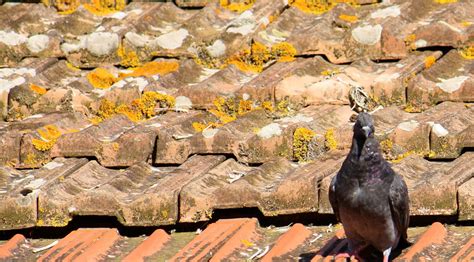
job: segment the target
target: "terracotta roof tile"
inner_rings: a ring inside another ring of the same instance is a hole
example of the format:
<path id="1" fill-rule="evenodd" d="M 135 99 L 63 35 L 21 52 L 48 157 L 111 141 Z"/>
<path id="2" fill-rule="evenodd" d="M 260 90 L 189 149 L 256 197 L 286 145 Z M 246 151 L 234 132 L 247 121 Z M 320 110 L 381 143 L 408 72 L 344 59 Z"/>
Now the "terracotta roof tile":
<path id="1" fill-rule="evenodd" d="M 7 242 L 1 245 L 0 246 L 0 259 L 8 259 L 8 258 L 13 256 L 13 251 L 14 251 L 19 248 L 20 244 L 24 243 L 25 242 L 25 238 L 24 236 L 20 234 L 16 234 Z"/>
<path id="2" fill-rule="evenodd" d="M 117 1 L 111 5 L 87 1 L 64 2 L 53 0 L 43 4 L 7 3 L 0 6 L 0 116 L 0 148 L 0 236 L 21 230 L 41 231 L 50 226 L 69 231 L 69 221 L 87 216 L 115 217 L 125 230 L 130 226 L 176 228 L 211 224 L 199 235 L 189 232 L 172 233 L 159 230 L 149 237 L 122 237 L 113 229 L 81 229 L 73 232 L 48 251 L 39 251 L 49 240 L 28 239 L 7 252 L 10 259 L 30 261 L 40 257 L 77 259 L 89 252 L 96 259 L 118 260 L 141 253 L 143 259 L 159 260 L 178 259 L 192 254 L 209 260 L 230 259 L 332 260 L 336 254 L 347 250 L 347 241 L 341 233 L 332 234 L 333 227 L 295 225 L 283 228 L 259 227 L 256 219 L 215 220 L 222 214 L 243 210 L 259 211 L 262 219 L 281 223 L 287 217 L 302 217 L 332 218 L 327 193 L 330 180 L 336 173 L 351 145 L 353 114 L 365 109 L 372 112 L 384 155 L 407 181 L 411 202 L 411 214 L 421 221 L 445 218 L 457 226 L 434 224 L 426 233 L 443 231 L 443 243 L 424 242 L 426 228 L 409 228 L 409 239 L 416 245 L 402 251 L 395 261 L 408 257 L 421 260 L 472 260 L 472 212 L 472 169 L 474 138 L 472 71 L 473 2 L 465 1 L 394 1 L 378 3 L 368 0 L 316 5 L 307 1 L 211 1 L 137 2 Z"/>

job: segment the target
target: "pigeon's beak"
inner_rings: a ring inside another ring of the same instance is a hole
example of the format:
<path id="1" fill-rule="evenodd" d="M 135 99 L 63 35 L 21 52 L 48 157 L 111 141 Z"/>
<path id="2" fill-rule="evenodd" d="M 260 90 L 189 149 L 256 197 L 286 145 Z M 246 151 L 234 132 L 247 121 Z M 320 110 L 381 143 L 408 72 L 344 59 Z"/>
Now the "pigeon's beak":
<path id="1" fill-rule="evenodd" d="M 365 137 L 368 138 L 371 132 L 371 128 L 368 126 L 363 126 L 362 128 L 364 132 Z"/>

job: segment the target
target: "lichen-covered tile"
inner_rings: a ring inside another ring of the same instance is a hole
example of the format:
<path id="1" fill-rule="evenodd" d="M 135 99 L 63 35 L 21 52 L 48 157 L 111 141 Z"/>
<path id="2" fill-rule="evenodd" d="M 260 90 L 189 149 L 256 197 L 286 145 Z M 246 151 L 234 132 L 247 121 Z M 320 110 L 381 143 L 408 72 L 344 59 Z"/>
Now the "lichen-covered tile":
<path id="1" fill-rule="evenodd" d="M 472 220 L 474 219 L 474 190 L 473 192 L 474 184 L 474 178 L 471 178 L 466 182 L 459 186 L 458 190 L 459 214 L 459 220 L 467 221 Z"/>
<path id="2" fill-rule="evenodd" d="M 60 156 L 65 157 L 93 157 L 100 158 L 104 145 L 109 144 L 111 148 L 115 148 L 120 149 L 120 145 L 114 145 L 113 142 L 128 130 L 133 128 L 136 125 L 124 115 L 116 115 L 96 125 L 91 124 L 87 119 L 88 124 L 84 126 L 75 132 L 66 132 L 58 137 L 51 149 L 51 156 L 56 157 Z"/>
<path id="3" fill-rule="evenodd" d="M 193 179 L 203 174 L 225 159 L 221 156 L 194 156 L 178 168 L 156 168 L 144 163 L 139 163 L 126 169 L 120 170 L 108 169 L 102 166 L 95 161 L 91 161 L 76 171 L 49 187 L 47 191 L 42 192 L 39 197 L 39 217 L 42 226 L 64 226 L 71 220 L 74 215 L 96 215 L 115 216 L 122 225 L 135 226 L 152 226 L 174 224 L 177 220 L 179 195 L 181 188 Z"/>
<path id="4" fill-rule="evenodd" d="M 50 161 L 52 157 L 59 156 L 54 154 L 52 149 L 61 137 L 63 135 L 77 132 L 82 129 L 90 125 L 90 124 L 86 117 L 80 113 L 64 113 L 61 118 L 54 122 L 49 122 L 45 125 L 23 135 L 21 139 L 20 156 L 20 161 L 19 166 L 23 168 L 37 168 Z"/>
<path id="5" fill-rule="evenodd" d="M 424 71 L 413 79 L 408 86 L 407 95 L 408 102 L 419 107 L 425 107 L 445 101 L 449 101 L 466 102 L 473 101 L 474 97 L 474 67 L 471 59 L 465 58 L 461 55 L 463 51 L 455 50 L 451 50 L 432 66 Z"/>
<path id="6" fill-rule="evenodd" d="M 2 167 L 0 173 L 5 184 L 2 183 L 1 187 L 0 198 L 3 204 L 0 209 L 0 214 L 2 218 L 0 225 L 1 230 L 6 230 L 33 227 L 38 223 L 37 219 L 38 211 L 37 203 L 38 195 L 44 190 L 48 190 L 50 184 L 59 179 L 71 173 L 87 162 L 85 159 L 60 159 L 58 158 L 39 169 L 22 172 L 6 167 Z"/>
<path id="7" fill-rule="evenodd" d="M 407 184 L 410 197 L 410 215 L 452 215 L 457 214 L 458 210 L 457 193 L 458 195 L 458 187 L 470 178 L 472 174 L 472 168 L 469 164 L 472 160 L 472 154 L 467 153 L 452 162 L 442 163 L 427 161 L 418 156 L 413 155 L 404 159 L 399 163 L 393 165 L 394 170 L 399 174 L 403 176 Z"/>

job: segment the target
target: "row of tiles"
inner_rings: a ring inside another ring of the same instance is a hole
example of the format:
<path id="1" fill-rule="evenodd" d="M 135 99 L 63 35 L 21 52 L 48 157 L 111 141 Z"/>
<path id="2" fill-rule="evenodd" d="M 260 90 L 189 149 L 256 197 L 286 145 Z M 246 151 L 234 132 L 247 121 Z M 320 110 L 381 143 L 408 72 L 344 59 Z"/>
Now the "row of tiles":
<path id="1" fill-rule="evenodd" d="M 74 65 L 84 67 L 96 67 L 106 63 L 129 65 L 148 60 L 154 56 L 197 57 L 206 64 L 220 67 L 226 59 L 250 46 L 253 41 L 270 46 L 284 41 L 292 45 L 297 55 L 324 55 L 333 63 L 338 64 L 351 62 L 364 57 L 369 57 L 373 60 L 400 59 L 406 57 L 414 49 L 445 46 L 457 48 L 469 47 L 474 30 L 472 18 L 474 9 L 470 1 L 452 1 L 448 4 L 441 4 L 437 1 L 425 0 L 421 4 L 404 1 L 394 1 L 362 6 L 347 4 L 327 3 L 328 8 L 319 14 L 301 11 L 312 3 L 303 1 L 277 1 L 261 0 L 255 1 L 245 13 L 231 11 L 216 1 L 199 10 L 183 10 L 170 3 L 147 3 L 133 2 L 120 11 L 104 16 L 97 15 L 82 7 L 69 15 L 57 14 L 55 10 L 41 5 L 7 4 L 0 7 L 5 15 L 0 18 L 3 23 L 1 43 L 8 51 L 0 55 L 0 65 L 14 65 L 26 56 L 55 57 L 67 57 Z M 264 59 L 253 64 L 259 66 L 268 61 Z M 469 58 L 472 53 L 465 53 Z"/>
<path id="2" fill-rule="evenodd" d="M 181 165 L 154 167 L 144 163 L 139 163 L 125 169 L 107 169 L 94 160 L 90 161 L 83 158 L 57 158 L 40 169 L 26 170 L 17 170 L 10 168 L 0 168 L 0 200 L 3 204 L 0 208 L 0 229 L 6 230 L 35 227 L 65 227 L 75 216 L 92 215 L 115 217 L 122 224 L 128 226 L 153 226 L 210 221 L 216 211 L 255 208 L 267 217 L 308 213 L 333 214 L 327 196 L 330 181 L 340 167 L 347 151 L 333 151 L 311 162 L 298 164 L 279 157 L 258 166 L 249 166 L 221 155 L 194 155 Z M 395 171 L 404 177 L 409 189 L 411 215 L 438 215 L 455 216 L 460 221 L 473 220 L 473 152 L 466 152 L 452 162 L 430 162 L 417 155 L 411 155 L 393 165 Z"/>
<path id="3" fill-rule="evenodd" d="M 419 112 L 444 101 L 468 102 L 474 99 L 474 69 L 472 60 L 463 58 L 458 50 L 452 50 L 444 54 L 440 51 L 429 51 L 414 53 L 399 61 L 376 63 L 366 60 L 348 65 L 335 65 L 326 61 L 321 57 L 298 58 L 292 61 L 271 64 L 260 74 L 241 71 L 234 64 L 222 69 L 209 69 L 192 59 L 170 60 L 158 59 L 132 71 L 109 66 L 91 71 L 74 68 L 69 62 L 53 58 L 25 59 L 16 67 L 0 69 L 0 110 L 3 116 L 10 121 L 21 119 L 39 113 L 48 113 L 60 111 L 79 112 L 86 115 L 100 115 L 101 105 L 106 101 L 118 107 L 132 108 L 134 101 L 143 97 L 144 92 L 152 91 L 172 96 L 176 101 L 176 108 L 185 110 L 190 108 L 209 109 L 220 99 L 232 97 L 238 104 L 241 100 L 246 106 L 260 107 L 266 104 L 274 108 L 283 103 L 294 109 L 313 105 L 328 104 L 352 105 L 357 110 L 372 110 L 378 105 L 403 104 L 408 112 Z M 129 119 L 139 120 L 136 116 Z"/>
<path id="4" fill-rule="evenodd" d="M 194 233 L 168 233 L 161 229 L 155 231 L 147 238 L 128 238 L 120 236 L 117 230 L 105 228 L 75 230 L 59 241 L 47 240 L 26 240 L 23 235 L 16 235 L 7 242 L 0 246 L 0 260 L 15 259 L 25 261 L 53 261 L 64 260 L 71 261 L 94 260 L 117 261 L 243 261 L 333 261 L 338 253 L 347 252 L 347 243 L 343 230 L 332 227 L 306 227 L 299 223 L 285 228 L 263 228 L 258 226 L 258 220 L 251 218 L 237 218 L 220 220 L 207 226 L 205 230 Z M 474 232 L 472 227 L 444 226 L 437 221 L 428 228 L 409 228 L 408 237 L 413 244 L 409 247 L 394 253 L 394 261 L 423 261 L 427 260 L 446 261 L 472 261 L 474 257 Z M 361 256 L 369 260 L 380 259 L 380 254 L 373 250 L 369 249 L 361 252 Z M 335 261 L 345 261 L 338 257 Z"/>
<path id="5" fill-rule="evenodd" d="M 276 118 L 273 113 L 261 108 L 252 109 L 236 116 L 235 120 L 218 126 L 212 126 L 221 121 L 214 113 L 203 111 L 191 110 L 185 113 L 169 112 L 141 122 L 134 122 L 122 114 L 115 114 L 97 124 L 91 123 L 89 119 L 80 113 L 65 113 L 39 114 L 17 122 L 0 122 L 0 145 L 5 149 L 0 158 L 0 164 L 17 168 L 38 168 L 57 157 L 87 157 L 97 159 L 103 167 L 126 167 L 149 160 L 154 164 L 183 164 L 192 154 L 224 154 L 235 157 L 239 162 L 251 164 L 260 164 L 280 156 L 289 160 L 308 161 L 333 149 L 345 150 L 350 147 L 352 136 L 352 124 L 350 120 L 353 113 L 349 106 L 339 105 L 321 105 L 308 107 Z M 381 109 L 373 113 L 375 121 L 376 135 L 381 142 L 385 157 L 390 160 L 396 161 L 410 154 L 418 154 L 431 159 L 455 159 L 468 149 L 474 147 L 474 117 L 472 104 L 444 102 L 422 113 L 408 113 L 394 106 Z M 198 129 L 199 124 L 206 128 Z"/>

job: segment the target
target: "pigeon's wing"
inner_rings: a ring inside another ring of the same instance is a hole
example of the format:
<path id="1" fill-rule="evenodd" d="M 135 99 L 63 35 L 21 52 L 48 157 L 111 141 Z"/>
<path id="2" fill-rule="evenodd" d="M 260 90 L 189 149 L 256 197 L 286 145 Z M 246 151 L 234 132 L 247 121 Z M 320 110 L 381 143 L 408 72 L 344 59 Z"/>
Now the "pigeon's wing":
<path id="1" fill-rule="evenodd" d="M 394 178 L 389 191 L 390 204 L 392 215 L 396 228 L 400 233 L 403 240 L 407 240 L 407 230 L 409 222 L 409 199 L 407 186 L 402 177 L 398 175 L 392 170 L 390 171 L 394 173 Z"/>
<path id="2" fill-rule="evenodd" d="M 340 221 L 338 205 L 336 197 L 336 187 L 337 175 L 332 178 L 329 188 L 329 194 L 328 192 L 329 197 L 329 200 L 335 215 L 337 220 Z"/>

